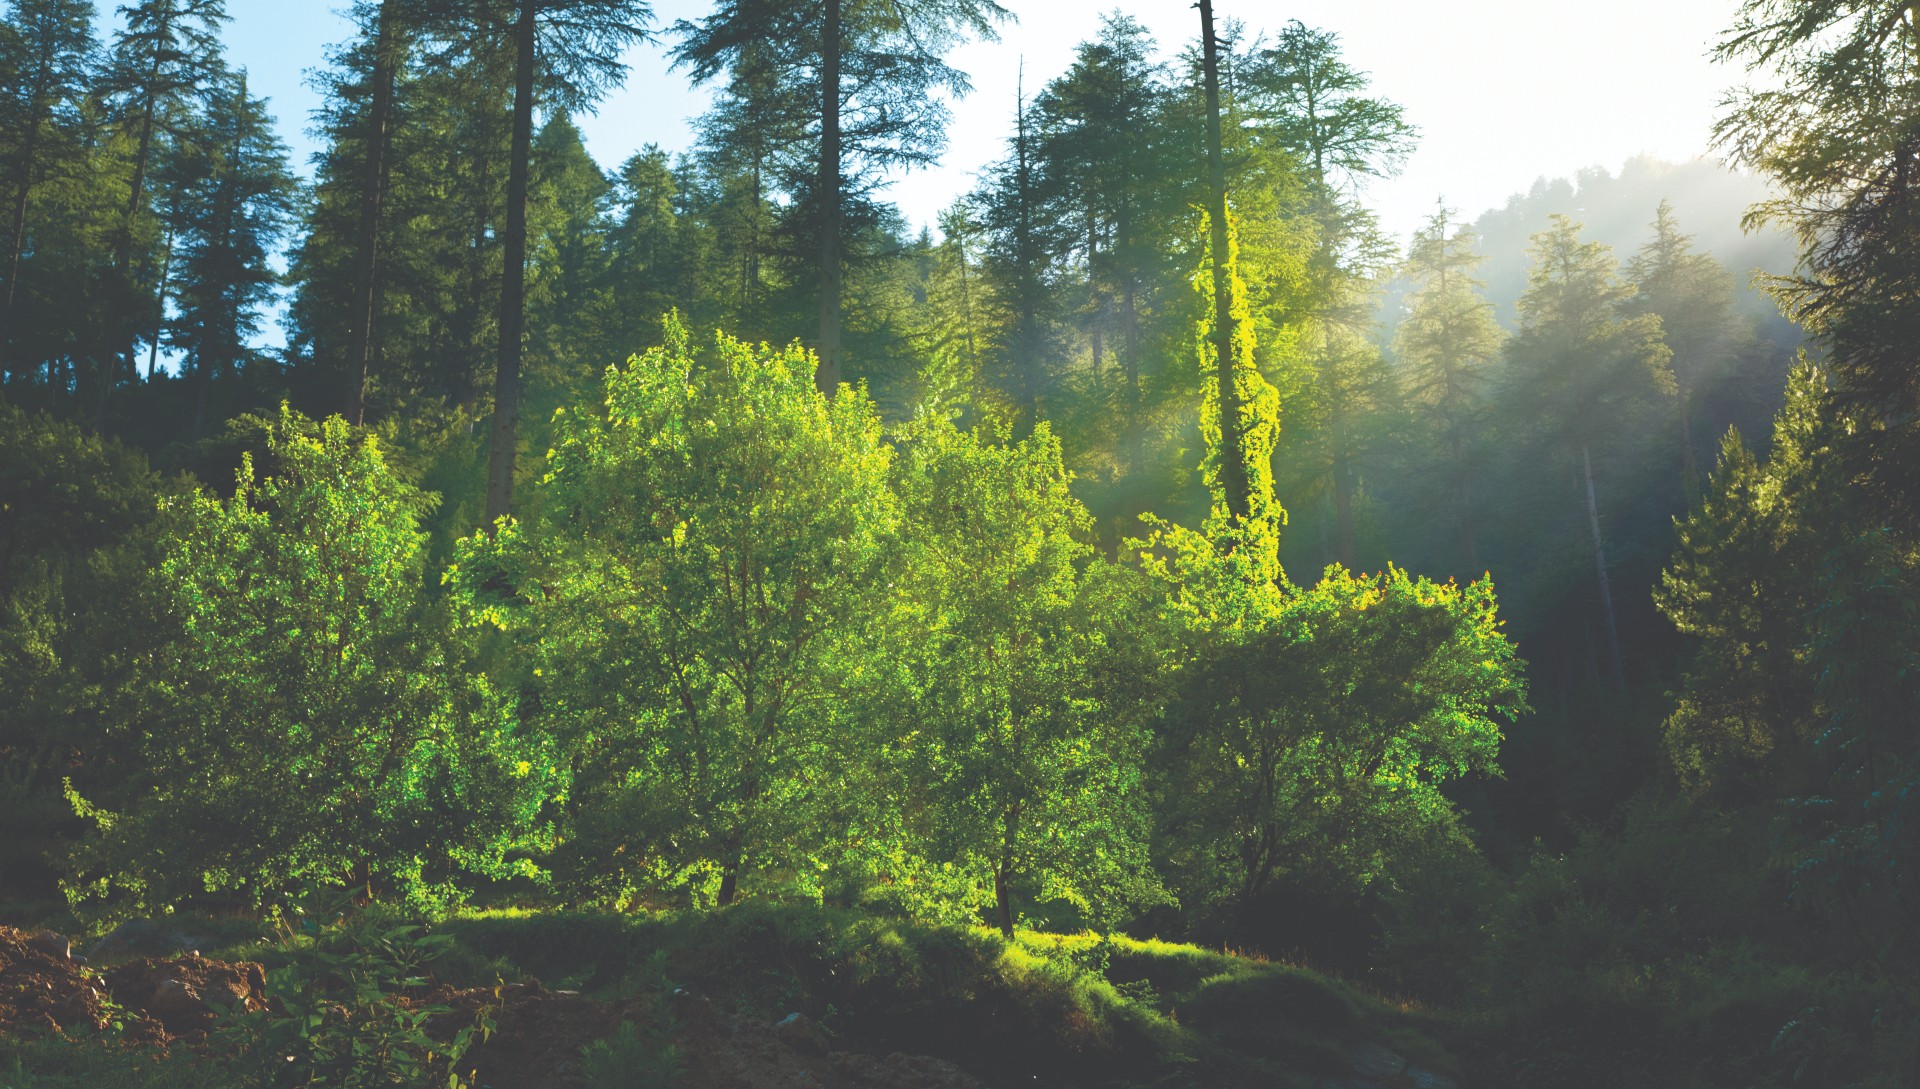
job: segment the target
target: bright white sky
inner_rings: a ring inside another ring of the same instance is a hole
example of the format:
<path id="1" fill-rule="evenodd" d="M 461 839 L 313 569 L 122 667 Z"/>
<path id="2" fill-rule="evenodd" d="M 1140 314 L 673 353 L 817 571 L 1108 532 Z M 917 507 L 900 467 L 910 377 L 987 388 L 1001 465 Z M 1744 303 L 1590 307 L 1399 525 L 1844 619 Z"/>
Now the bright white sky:
<path id="1" fill-rule="evenodd" d="M 1404 240 L 1442 197 L 1471 218 L 1542 177 L 1569 176 L 1582 167 L 1600 165 L 1614 171 L 1637 153 L 1681 160 L 1706 153 L 1717 102 L 1741 74 L 1709 63 L 1705 52 L 1733 17 L 1738 0 L 1608 0 L 1599 4 L 1548 0 L 1296 0 L 1285 6 L 1249 0 L 1216 0 L 1217 18 L 1239 18 L 1255 32 L 1276 29 L 1290 18 L 1339 33 L 1348 62 L 1371 73 L 1377 93 L 1403 105 L 1421 132 L 1419 147 L 1400 177 L 1373 184 L 1368 195 L 1390 233 Z M 891 193 L 912 223 L 931 223 L 939 210 L 972 185 L 975 170 L 1001 154 L 1012 117 L 1016 71 L 1023 58 L 1029 94 L 1068 66 L 1075 44 L 1094 35 L 1102 12 L 1124 9 L 1150 28 L 1169 55 L 1197 33 L 1198 14 L 1187 0 L 1002 0 L 1019 20 L 1004 28 L 1000 41 L 959 49 L 951 61 L 972 75 L 976 92 L 956 107 L 948 154 L 940 167 L 898 180 Z M 317 97 L 303 83 L 303 73 L 323 63 L 324 48 L 349 32 L 333 0 L 230 0 L 229 48 L 234 62 L 249 68 L 255 93 L 267 95 L 302 165 L 316 146 L 303 132 Z M 689 89 L 681 73 L 667 73 L 660 48 L 635 49 L 630 83 L 582 123 L 592 153 L 609 168 L 649 141 L 677 151 L 691 142 L 687 119 L 703 110 L 705 93 Z M 656 0 L 660 26 L 708 11 L 705 0 Z"/>

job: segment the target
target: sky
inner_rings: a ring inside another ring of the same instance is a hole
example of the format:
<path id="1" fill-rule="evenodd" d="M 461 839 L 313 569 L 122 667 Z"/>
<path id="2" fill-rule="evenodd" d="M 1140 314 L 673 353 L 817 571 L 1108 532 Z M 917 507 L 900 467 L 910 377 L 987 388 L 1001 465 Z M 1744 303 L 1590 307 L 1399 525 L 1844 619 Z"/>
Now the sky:
<path id="1" fill-rule="evenodd" d="M 1615 0 L 1594 4 L 1491 0 L 1414 3 L 1403 0 L 1295 0 L 1284 7 L 1251 0 L 1216 0 L 1216 18 L 1244 20 L 1250 32 L 1275 31 L 1290 17 L 1339 34 L 1347 61 L 1371 74 L 1376 93 L 1402 105 L 1421 133 L 1418 147 L 1398 177 L 1374 182 L 1365 193 L 1391 235 L 1404 240 L 1442 200 L 1471 217 L 1530 187 L 1536 178 L 1569 176 L 1594 164 L 1614 171 L 1639 153 L 1677 161 L 1707 153 L 1718 102 L 1741 75 L 1706 58 L 1715 36 L 1731 22 L 1739 0 Z M 1102 13 L 1121 9 L 1148 26 L 1169 56 L 1198 31 L 1198 12 L 1184 0 L 1002 0 L 1014 16 L 995 43 L 973 43 L 953 53 L 952 63 L 973 77 L 974 94 L 955 104 L 947 152 L 940 166 L 896 179 L 890 193 L 913 224 L 931 224 L 940 210 L 973 185 L 977 170 L 1002 154 L 1014 110 L 1016 76 L 1023 66 L 1029 93 L 1068 67 L 1075 44 L 1095 35 Z M 324 64 L 326 47 L 344 39 L 351 29 L 333 0 L 229 0 L 228 46 L 232 62 L 247 67 L 255 93 L 267 96 L 304 173 L 317 144 L 305 131 L 319 99 L 306 83 L 308 73 Z M 631 78 L 581 124 L 593 156 L 609 168 L 649 142 L 677 151 L 691 144 L 690 119 L 703 110 L 707 95 L 668 68 L 661 46 L 641 46 L 630 53 Z M 659 26 L 708 11 L 706 0 L 656 0 Z"/>

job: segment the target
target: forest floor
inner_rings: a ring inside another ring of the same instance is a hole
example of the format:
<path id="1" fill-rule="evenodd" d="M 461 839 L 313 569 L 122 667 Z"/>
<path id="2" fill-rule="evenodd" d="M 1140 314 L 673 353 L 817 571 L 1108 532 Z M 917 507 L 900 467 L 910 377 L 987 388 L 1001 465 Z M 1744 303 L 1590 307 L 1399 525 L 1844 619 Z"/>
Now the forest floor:
<path id="1" fill-rule="evenodd" d="M 456 1065 L 475 1087 L 545 1089 L 626 1085 L 688 1089 L 980 1089 L 990 1086 L 1276 1086 L 1303 1089 L 1452 1089 L 1454 1065 L 1420 1015 L 1301 969 L 1184 946 L 1111 937 L 1024 932 L 1012 943 L 978 928 L 919 926 L 816 908 L 747 907 L 719 913 L 662 917 L 548 913 L 471 916 L 444 923 L 428 969 L 379 996 L 388 1016 L 418 1013 L 426 1035 L 443 1044 L 482 1013 L 489 1028 Z M 320 1007 L 277 991 L 316 950 L 326 973 L 351 975 L 345 937 L 264 939 L 163 956 L 76 958 L 59 936 L 0 927 L 0 1089 L 265 1084 L 223 1077 L 223 1026 L 285 1026 Z"/>

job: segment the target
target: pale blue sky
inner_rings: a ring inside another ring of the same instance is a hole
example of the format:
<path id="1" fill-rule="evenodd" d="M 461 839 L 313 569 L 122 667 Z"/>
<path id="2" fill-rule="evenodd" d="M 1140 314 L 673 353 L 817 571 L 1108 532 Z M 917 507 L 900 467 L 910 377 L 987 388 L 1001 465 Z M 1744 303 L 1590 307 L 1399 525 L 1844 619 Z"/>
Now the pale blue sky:
<path id="1" fill-rule="evenodd" d="M 1252 31 L 1273 31 L 1292 18 L 1339 33 L 1348 62 L 1371 73 L 1378 93 L 1402 104 L 1423 135 L 1400 177 L 1372 182 L 1366 195 L 1388 232 L 1403 244 L 1442 198 L 1471 218 L 1529 187 L 1536 178 L 1569 176 L 1593 164 L 1613 171 L 1639 153 L 1677 161 L 1706 153 L 1718 101 L 1741 74 L 1709 64 L 1705 53 L 1733 16 L 1739 0 L 1614 0 L 1585 4 L 1537 0 L 1296 0 L 1284 6 L 1248 0 L 1215 0 L 1217 17 L 1243 20 Z M 914 224 L 931 224 L 941 209 L 974 185 L 975 171 L 1002 154 L 1012 118 L 1016 76 L 1023 62 L 1028 93 L 1067 68 L 1076 44 L 1096 34 L 1102 13 L 1122 9 L 1148 26 L 1169 56 L 1197 33 L 1198 14 L 1187 0 L 1001 0 L 1016 17 L 997 42 L 966 45 L 950 59 L 973 77 L 974 93 L 956 105 L 944 162 L 896 180 L 890 194 Z M 318 145 L 306 132 L 319 101 L 306 78 L 352 30 L 336 0 L 228 0 L 230 62 L 248 69 L 253 92 L 268 98 L 303 176 Z M 668 69 L 661 46 L 634 48 L 629 81 L 581 123 L 591 153 L 609 169 L 650 141 L 675 152 L 691 144 L 690 119 L 703 110 L 708 96 Z M 657 0 L 658 27 L 706 13 L 707 0 Z M 269 327 L 261 340 L 278 341 L 279 329 Z"/>
<path id="2" fill-rule="evenodd" d="M 1705 153 L 1717 101 L 1739 74 L 1710 65 L 1704 54 L 1736 8 L 1736 0 L 1615 0 L 1594 4 L 1499 0 L 1411 3 L 1404 0 L 1298 0 L 1286 5 L 1216 0 L 1218 14 L 1268 31 L 1293 18 L 1340 33 L 1348 60 L 1373 74 L 1378 92 L 1403 104 L 1423 133 L 1420 146 L 1401 177 L 1374 184 L 1368 194 L 1394 236 L 1405 238 L 1441 196 L 1473 216 L 1545 176 L 1564 176 L 1591 164 L 1615 169 L 1640 152 L 1675 159 Z M 1101 13 L 1119 7 L 1147 24 L 1170 52 L 1197 30 L 1197 15 L 1187 0 L 1004 0 L 1020 20 L 1004 29 L 1001 42 L 964 47 L 952 60 L 973 75 L 976 93 L 957 107 L 945 163 L 897 182 L 892 194 L 913 222 L 926 222 L 971 183 L 973 172 L 999 154 L 1011 120 L 1015 72 L 1023 57 L 1030 90 L 1066 68 L 1074 44 L 1095 33 Z M 303 132 L 317 97 L 302 82 L 348 27 L 330 0 L 231 0 L 230 55 L 249 69 L 257 92 L 267 95 L 302 160 L 315 147 Z M 668 73 L 658 47 L 633 51 L 631 80 L 582 124 L 595 157 L 609 167 L 648 141 L 677 150 L 690 142 L 687 120 L 705 101 L 678 73 Z M 660 25 L 707 11 L 703 0 L 660 0 Z"/>

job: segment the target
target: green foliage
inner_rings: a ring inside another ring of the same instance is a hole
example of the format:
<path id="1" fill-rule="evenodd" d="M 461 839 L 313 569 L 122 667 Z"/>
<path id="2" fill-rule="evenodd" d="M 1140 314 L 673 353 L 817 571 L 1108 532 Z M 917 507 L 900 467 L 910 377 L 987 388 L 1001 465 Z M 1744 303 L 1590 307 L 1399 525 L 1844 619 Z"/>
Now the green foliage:
<path id="1" fill-rule="evenodd" d="M 1785 309 L 1827 347 L 1836 396 L 1850 413 L 1880 422 L 1848 436 L 1863 476 L 1909 535 L 1920 527 L 1920 416 L 1920 386 L 1906 352 L 1920 326 L 1914 266 L 1903 257 L 1920 233 L 1912 165 L 1920 146 L 1915 90 L 1920 83 L 1912 58 L 1920 45 L 1920 29 L 1910 8 L 1892 0 L 1747 0 L 1715 49 L 1718 60 L 1741 64 L 1759 78 L 1730 97 L 1715 134 L 1735 160 L 1768 174 L 1780 191 L 1750 211 L 1749 223 L 1776 222 L 1791 229 L 1801 246 L 1795 275 L 1776 278 L 1773 286 Z"/>
<path id="2" fill-rule="evenodd" d="M 406 1000 L 422 991 L 429 980 L 424 971 L 454 948 L 451 934 L 426 934 L 416 925 L 392 926 L 373 914 L 347 923 L 321 943 L 296 949 L 287 962 L 267 973 L 268 993 L 276 1007 L 265 1016 L 232 1010 L 219 1022 L 207 1045 L 244 1073 L 250 1086 L 337 1086 L 343 1089 L 387 1085 L 445 1085 L 449 1089 L 471 1089 L 452 1069 L 469 1048 L 485 1041 L 493 1029 L 493 1009 L 484 1003 L 471 1010 L 471 1020 L 443 1042 L 428 1034 L 429 1022 L 458 1012 L 448 1005 Z"/>
<path id="3" fill-rule="evenodd" d="M 1008 883 L 1023 877 L 1037 879 L 1042 899 L 1061 899 L 1096 917 L 1125 912 L 1157 897 L 1144 849 L 1147 822 L 1140 774 L 1146 743 L 1140 714 L 1124 701 L 1102 698 L 1099 677 L 1120 667 L 1130 650 L 1123 632 L 1130 615 L 1141 615 L 1130 580 L 1100 564 L 1073 533 L 1087 528 L 1087 514 L 1070 495 L 1057 441 L 1044 425 L 1019 443 L 1004 444 L 933 417 L 919 422 L 901 458 L 897 477 L 906 535 L 903 598 L 914 710 L 900 716 L 912 731 L 885 737 L 887 749 L 901 753 L 906 790 L 924 792 L 925 810 L 908 815 L 913 850 L 992 878 L 1004 933 L 1013 931 Z"/>
<path id="4" fill-rule="evenodd" d="M 668 1089 L 678 1082 L 683 1073 L 683 1061 L 679 1048 L 671 1042 L 669 1026 L 657 1025 L 644 1032 L 632 1021 L 623 1021 L 613 1036 L 585 1045 L 581 1053 L 581 1072 L 588 1085 L 595 1089 Z"/>
<path id="5" fill-rule="evenodd" d="M 1435 584 L 1394 569 L 1375 576 L 1356 576 L 1331 567 L 1318 585 L 1285 595 L 1259 625 L 1201 642 L 1202 655 L 1187 671 L 1185 698 L 1175 711 L 1169 793 L 1164 813 L 1179 846 L 1173 860 L 1195 899 L 1252 901 L 1277 877 L 1338 889 L 1365 889 L 1391 871 L 1397 859 L 1434 830 L 1451 828 L 1455 812 L 1439 787 L 1462 776 L 1495 773 L 1501 726 L 1525 710 L 1524 689 L 1512 643 L 1501 633 L 1491 583 Z"/>
<path id="6" fill-rule="evenodd" d="M 153 557 L 136 542 L 165 487 L 138 453 L 38 412 L 25 412 L 0 402 L 0 707 L 0 806 L 11 815 L 7 840 L 0 848 L 0 890 L 32 886 L 32 875 L 60 852 L 73 831 L 71 809 L 60 799 L 61 778 L 71 775 L 90 785 L 114 774 L 99 765 L 110 750 L 99 721 L 112 713 L 137 674 L 131 653 L 151 629 L 137 611 L 123 607 Z"/>
<path id="7" fill-rule="evenodd" d="M 1432 1069 L 1452 1066 L 1422 1026 L 1389 1003 L 1312 972 L 1200 948 L 1100 933 L 1058 934 L 1020 930 L 1011 942 L 989 929 L 880 919 L 863 912 L 756 900 L 729 910 L 651 916 L 562 913 L 470 916 L 450 925 L 463 943 L 488 956 L 503 956 L 548 978 L 579 978 L 589 972 L 611 982 L 662 959 L 683 987 L 752 1018 L 805 1012 L 851 1049 L 881 1048 L 948 1058 L 983 1078 L 1038 1077 L 1069 1084 L 1165 1077 L 1191 1084 L 1230 1084 L 1339 1069 L 1347 1050 L 1365 1040 L 1383 1040 Z M 1246 996 L 1257 997 L 1258 1012 L 1235 1013 Z M 1264 1059 L 1237 1048 L 1241 1043 L 1268 1048 Z M 652 1033 L 637 1025 L 641 1050 Z M 1227 1038 L 1237 1027 L 1248 1029 L 1244 1040 Z"/>
<path id="8" fill-rule="evenodd" d="M 1275 498 L 1271 460 L 1279 432 L 1279 394 L 1254 365 L 1256 331 L 1250 313 L 1246 284 L 1240 279 L 1237 228 L 1230 219 L 1227 233 L 1228 251 L 1223 265 L 1229 284 L 1232 367 L 1230 399 L 1222 378 L 1205 381 L 1199 426 L 1207 451 L 1200 470 L 1214 501 L 1208 522 L 1224 552 L 1247 552 L 1251 578 L 1268 583 L 1281 577 L 1278 562 L 1279 530 L 1288 517 Z M 1217 351 L 1215 266 L 1209 244 L 1193 283 L 1203 302 L 1195 339 L 1202 374 L 1212 374 Z M 1199 227 L 1201 237 L 1211 238 L 1208 218 L 1203 213 Z"/>
<path id="9" fill-rule="evenodd" d="M 885 480 L 891 458 L 870 403 L 855 389 L 828 400 L 812 387 L 812 361 L 798 348 L 776 351 L 720 337 L 708 356 L 696 359 L 683 329 L 670 317 L 664 346 L 606 373 L 603 409 L 563 414 L 547 474 L 534 489 L 541 521 L 502 523 L 493 534 L 463 541 L 448 579 L 472 618 L 505 626 L 525 641 L 533 663 L 526 706 L 569 754 L 575 877 L 601 891 L 696 883 L 701 895 L 729 899 L 741 875 L 786 867 L 806 883 L 818 794 L 814 779 L 832 766 L 843 726 L 837 694 L 858 689 L 875 668 L 859 649 L 884 598 L 883 549 L 898 516 Z"/>
<path id="10" fill-rule="evenodd" d="M 424 598 L 418 494 L 394 477 L 372 440 L 355 436 L 336 419 L 313 428 L 284 410 L 268 439 L 269 475 L 258 478 L 248 455 L 229 499 L 198 493 L 164 501 L 157 525 L 160 558 L 140 592 L 167 624 L 147 653 L 127 718 L 113 724 L 117 742 L 139 756 L 140 776 L 90 800 L 72 793 L 77 812 L 94 820 L 99 833 L 75 854 L 69 892 L 76 901 L 125 895 L 125 906 L 161 906 L 198 891 L 232 890 L 257 903 L 273 903 L 300 885 L 379 885 L 423 904 L 456 897 L 464 874 L 520 872 L 506 858 L 545 798 L 551 758 L 513 726 L 507 701 L 482 674 L 467 669 L 461 642 Z"/>

